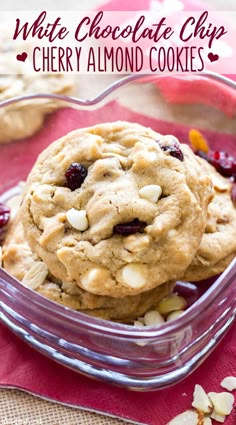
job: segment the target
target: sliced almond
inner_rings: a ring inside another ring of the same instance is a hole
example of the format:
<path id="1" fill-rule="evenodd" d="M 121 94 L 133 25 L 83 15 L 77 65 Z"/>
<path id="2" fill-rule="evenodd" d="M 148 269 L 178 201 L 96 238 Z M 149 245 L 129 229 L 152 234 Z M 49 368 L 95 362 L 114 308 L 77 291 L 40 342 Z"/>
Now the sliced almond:
<path id="1" fill-rule="evenodd" d="M 212 423 L 211 418 L 207 417 L 205 417 L 203 423 L 203 425 L 212 425 Z"/>
<path id="2" fill-rule="evenodd" d="M 231 413 L 233 406 L 234 401 L 234 397 L 232 394 L 225 392 L 218 393 L 214 392 L 209 392 L 208 395 L 213 403 L 215 412 L 223 416 L 228 415 Z"/>
<path id="3" fill-rule="evenodd" d="M 198 414 L 198 413 L 193 410 L 188 410 L 178 415 L 170 421 L 167 425 L 199 425 Z"/>
<path id="4" fill-rule="evenodd" d="M 213 405 L 211 401 L 201 385 L 196 384 L 195 387 L 194 391 L 193 398 L 192 406 L 197 409 L 203 412 L 208 414 L 212 412 L 213 410 Z"/>
<path id="5" fill-rule="evenodd" d="M 144 323 L 140 322 L 142 321 L 137 320 L 135 321 L 134 322 L 134 326 L 140 327 L 144 327 Z"/>
<path id="6" fill-rule="evenodd" d="M 48 269 L 46 265 L 42 262 L 36 262 L 27 272 L 24 277 L 22 281 L 23 284 L 28 287 L 34 290 L 38 288 L 45 280 L 47 276 L 48 272 Z"/>
<path id="7" fill-rule="evenodd" d="M 226 416 L 217 414 L 215 410 L 214 409 L 210 416 L 213 419 L 218 422 L 223 423 L 224 423 Z"/>
<path id="8" fill-rule="evenodd" d="M 148 311 L 144 316 L 144 324 L 147 326 L 157 326 L 162 324 L 165 323 L 165 322 L 163 318 L 159 312 L 155 310 L 150 310 L 152 311 Z"/>
<path id="9" fill-rule="evenodd" d="M 183 310 L 185 309 L 187 305 L 186 301 L 183 297 L 176 295 L 172 294 L 165 298 L 158 304 L 156 309 L 163 315 L 165 315 L 173 311 L 179 310 Z"/>
<path id="10" fill-rule="evenodd" d="M 225 192 L 229 190 L 230 188 L 230 184 L 226 182 L 222 181 L 224 180 L 217 177 L 218 176 L 213 176 L 212 179 L 213 186 L 216 191 L 221 192 Z"/>
<path id="11" fill-rule="evenodd" d="M 174 311 L 169 314 L 168 315 L 166 319 L 166 322 L 169 322 L 175 320 L 179 317 L 184 313 L 184 310 L 177 310 L 175 311 Z"/>
<path id="12" fill-rule="evenodd" d="M 236 377 L 232 376 L 231 376 L 224 378 L 220 385 L 224 388 L 228 390 L 228 391 L 232 391 L 236 389 Z"/>

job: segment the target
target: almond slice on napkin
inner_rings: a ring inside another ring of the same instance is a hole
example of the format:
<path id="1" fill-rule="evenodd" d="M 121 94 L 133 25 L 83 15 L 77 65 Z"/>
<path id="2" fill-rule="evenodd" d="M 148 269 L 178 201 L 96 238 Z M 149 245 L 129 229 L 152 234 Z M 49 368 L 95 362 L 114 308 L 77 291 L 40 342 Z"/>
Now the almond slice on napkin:
<path id="1" fill-rule="evenodd" d="M 188 410 L 180 414 L 171 420 L 167 425 L 210 425 L 212 424 L 211 419 L 207 417 L 208 418 L 204 417 L 204 416 L 203 412 L 192 410 Z"/>
<path id="2" fill-rule="evenodd" d="M 224 388 L 228 390 L 228 391 L 232 391 L 236 389 L 236 377 L 232 376 L 229 376 L 224 378 L 220 385 Z"/>
<path id="3" fill-rule="evenodd" d="M 194 390 L 192 406 L 197 409 L 207 414 L 211 413 L 213 410 L 213 406 L 212 402 L 204 390 L 203 387 L 198 384 L 196 384 Z"/>

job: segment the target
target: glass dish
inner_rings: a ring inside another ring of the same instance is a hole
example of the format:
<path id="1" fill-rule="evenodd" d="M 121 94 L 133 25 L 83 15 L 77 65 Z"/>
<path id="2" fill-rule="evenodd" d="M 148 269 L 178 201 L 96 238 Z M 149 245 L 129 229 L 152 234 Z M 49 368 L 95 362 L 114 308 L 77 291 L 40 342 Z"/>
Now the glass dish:
<path id="1" fill-rule="evenodd" d="M 65 366 L 94 378 L 131 389 L 142 391 L 156 390 L 175 384 L 193 372 L 210 354 L 225 334 L 235 318 L 236 308 L 235 294 L 236 290 L 236 260 L 213 282 L 197 301 L 180 317 L 159 327 L 139 328 L 94 318 L 55 303 L 28 289 L 2 269 L 0 269 L 0 320 L 26 342 L 42 353 Z M 52 114 L 46 119 L 44 128 L 37 134 L 28 139 L 0 146 L 0 201 L 5 201 L 20 190 L 14 185 L 25 179 L 39 152 L 52 141 L 72 129 L 101 122 L 118 120 L 135 120 L 143 124 L 152 126 L 157 131 L 168 133 L 175 131 L 182 141 L 187 141 L 188 129 L 194 127 L 207 131 L 212 149 L 220 147 L 221 139 L 216 136 L 219 130 L 224 133 L 224 151 L 229 139 L 231 154 L 236 142 L 236 84 L 224 77 L 208 73 L 204 75 L 180 76 L 154 76 L 132 75 L 116 82 L 91 100 L 81 100 L 60 96 L 39 95 L 32 98 L 40 103 L 44 99 L 53 99 L 61 103 L 62 109 Z M 1 110 L 7 110 L 12 104 L 17 108 L 30 101 L 31 96 L 4 101 L 0 106 Z M 57 123 L 64 122 L 63 131 Z M 179 291 L 185 288 L 179 283 Z M 129 110 L 133 101 L 132 114 Z"/>

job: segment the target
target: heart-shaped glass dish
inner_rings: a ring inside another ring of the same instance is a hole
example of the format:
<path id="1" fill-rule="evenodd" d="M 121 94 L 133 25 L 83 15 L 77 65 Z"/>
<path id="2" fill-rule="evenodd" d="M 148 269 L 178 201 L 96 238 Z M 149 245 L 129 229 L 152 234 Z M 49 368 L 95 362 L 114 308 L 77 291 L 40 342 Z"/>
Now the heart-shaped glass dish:
<path id="1" fill-rule="evenodd" d="M 222 275 L 214 279 L 197 301 L 180 317 L 159 327 L 139 328 L 94 318 L 55 303 L 28 289 L 0 268 L 0 318 L 5 324 L 25 341 L 52 359 L 81 373 L 132 389 L 145 391 L 167 387 L 176 383 L 191 373 L 214 349 L 234 320 L 236 308 L 235 294 L 236 288 L 236 264 L 235 260 Z M 26 139 L 0 145 L 0 202 L 8 199 L 19 190 L 16 186 L 18 182 L 25 179 L 39 153 L 52 141 L 74 129 L 102 122 L 109 122 L 117 120 L 134 121 L 149 126 L 162 133 L 174 134 L 183 142 L 187 142 L 189 128 L 197 128 L 206 132 L 212 149 L 220 149 L 222 141 L 222 132 L 224 136 L 224 150 L 234 153 L 236 141 L 236 84 L 227 78 L 209 73 L 204 75 L 182 76 L 152 76 L 132 75 L 116 82 L 93 99 L 85 100 L 54 95 L 36 95 L 13 99 L 3 102 L 0 106 L 1 114 L 8 114 L 10 108 L 16 111 L 32 107 L 32 102 L 39 108 L 43 101 L 60 102 L 61 109 L 53 113 L 45 119 L 43 127 L 34 135 Z M 179 284 L 179 292 L 185 288 Z"/>

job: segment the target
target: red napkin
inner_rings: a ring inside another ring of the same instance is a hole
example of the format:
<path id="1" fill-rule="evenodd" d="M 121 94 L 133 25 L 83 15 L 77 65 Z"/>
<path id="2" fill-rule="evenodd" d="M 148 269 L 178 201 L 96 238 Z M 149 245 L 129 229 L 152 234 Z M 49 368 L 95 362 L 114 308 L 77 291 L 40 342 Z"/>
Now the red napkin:
<path id="1" fill-rule="evenodd" d="M 59 365 L 43 356 L 27 345 L 3 326 L 0 326 L 0 387 L 16 387 L 50 399 L 77 407 L 81 407 L 148 425 L 164 425 L 173 417 L 191 406 L 193 390 L 196 383 L 202 384 L 206 391 L 220 391 L 220 382 L 225 376 L 236 375 L 236 344 L 235 337 L 236 325 L 232 328 L 211 356 L 189 377 L 177 385 L 169 389 L 147 393 L 137 393 L 92 380 Z M 91 125 L 95 123 L 123 119 L 149 126 L 162 133 L 173 133 L 183 142 L 187 142 L 189 127 L 169 123 L 141 115 L 119 105 L 115 102 L 111 102 L 98 112 L 78 111 L 71 109 L 58 111 L 47 119 L 45 127 L 36 135 L 29 139 L 14 143 L 0 148 L 0 181 L 8 181 L 9 188 L 19 180 L 19 176 L 25 178 L 39 152 L 51 142 L 69 131 L 79 127 Z M 210 143 L 214 141 L 214 147 L 220 149 L 222 145 L 233 153 L 235 146 L 235 137 L 230 135 L 224 135 L 209 131 L 203 131 Z M 225 425 L 236 425 L 236 411 L 226 420 Z"/>
<path id="2" fill-rule="evenodd" d="M 236 325 L 234 325 L 210 357 L 189 377 L 180 383 L 169 389 L 146 393 L 133 392 L 89 379 L 57 364 L 38 353 L 23 342 L 3 326 L 0 326 L 0 387 L 13 387 L 25 390 L 40 396 L 76 407 L 80 407 L 144 424 L 151 425 L 164 425 L 175 416 L 191 407 L 192 397 L 195 384 L 201 384 L 207 392 L 212 391 L 221 391 L 220 383 L 224 377 L 236 374 L 236 344 L 235 339 Z M 236 425 L 236 410 L 234 410 L 225 422 L 225 425 Z"/>

